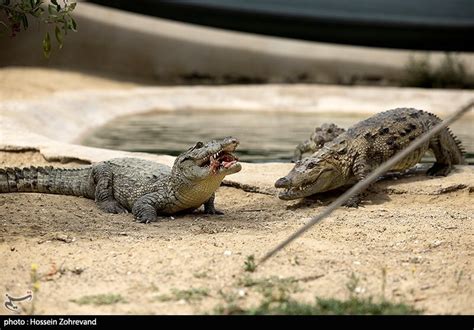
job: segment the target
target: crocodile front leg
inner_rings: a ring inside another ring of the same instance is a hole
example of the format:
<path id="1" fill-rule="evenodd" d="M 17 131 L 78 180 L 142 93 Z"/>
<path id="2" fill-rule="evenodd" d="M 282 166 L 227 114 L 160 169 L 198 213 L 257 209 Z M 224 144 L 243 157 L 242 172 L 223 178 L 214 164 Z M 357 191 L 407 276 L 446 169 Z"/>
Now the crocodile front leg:
<path id="1" fill-rule="evenodd" d="M 113 189 L 113 174 L 111 168 L 106 164 L 102 163 L 95 165 L 92 169 L 92 175 L 95 185 L 95 201 L 99 208 L 103 211 L 109 213 L 128 213 L 127 209 L 120 205 L 118 201 L 114 198 Z"/>
<path id="2" fill-rule="evenodd" d="M 132 208 L 132 213 L 137 222 L 146 223 L 152 222 L 157 220 L 157 210 L 161 210 L 164 206 L 160 204 L 163 200 L 163 195 L 157 192 L 153 192 L 142 196 L 135 201 Z"/>
<path id="3" fill-rule="evenodd" d="M 214 214 L 221 215 L 225 214 L 221 211 L 216 209 L 215 208 L 214 202 L 215 198 L 215 193 L 213 193 L 211 197 L 204 203 L 204 213 L 209 214 Z"/>
<path id="4" fill-rule="evenodd" d="M 352 170 L 358 182 L 364 180 L 372 171 L 372 166 L 369 165 L 368 158 L 363 154 L 356 157 Z M 347 207 L 351 207 L 358 208 L 364 196 L 364 192 L 361 192 L 348 199 L 343 205 Z"/>

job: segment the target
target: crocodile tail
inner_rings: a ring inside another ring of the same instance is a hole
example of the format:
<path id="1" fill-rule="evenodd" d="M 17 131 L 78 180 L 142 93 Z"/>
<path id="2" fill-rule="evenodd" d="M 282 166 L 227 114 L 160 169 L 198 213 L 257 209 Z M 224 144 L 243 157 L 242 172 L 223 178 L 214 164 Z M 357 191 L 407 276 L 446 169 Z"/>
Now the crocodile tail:
<path id="1" fill-rule="evenodd" d="M 93 199 L 94 191 L 92 181 L 90 177 L 91 171 L 91 167 L 87 167 L 78 169 L 68 169 L 48 167 L 36 167 L 32 166 L 21 169 L 17 167 L 13 168 L 0 168 L 0 193 L 19 192 L 33 192 L 68 195 L 88 197 Z"/>
<path id="2" fill-rule="evenodd" d="M 452 164 L 467 164 L 465 157 L 465 150 L 460 140 L 453 134 L 449 128 L 447 128 L 447 138 L 449 146 L 447 149 L 450 152 Z"/>

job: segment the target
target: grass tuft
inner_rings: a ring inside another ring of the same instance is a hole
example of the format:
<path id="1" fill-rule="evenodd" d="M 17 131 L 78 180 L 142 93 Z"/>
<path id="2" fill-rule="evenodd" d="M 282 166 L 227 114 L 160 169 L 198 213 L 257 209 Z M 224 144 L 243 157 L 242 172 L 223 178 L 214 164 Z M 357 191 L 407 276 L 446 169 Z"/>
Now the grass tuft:
<path id="1" fill-rule="evenodd" d="M 70 300 L 73 302 L 80 305 L 93 305 L 97 306 L 106 305 L 112 305 L 118 303 L 126 303 L 126 300 L 119 294 L 99 294 L 97 295 L 92 295 L 84 296 L 78 299 Z"/>

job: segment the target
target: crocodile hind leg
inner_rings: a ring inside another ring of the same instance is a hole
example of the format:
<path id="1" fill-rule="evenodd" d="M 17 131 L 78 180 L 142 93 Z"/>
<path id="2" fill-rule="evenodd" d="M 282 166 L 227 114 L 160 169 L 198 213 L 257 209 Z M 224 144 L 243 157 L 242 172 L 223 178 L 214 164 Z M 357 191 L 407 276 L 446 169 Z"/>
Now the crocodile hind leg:
<path id="1" fill-rule="evenodd" d="M 225 214 L 223 212 L 216 209 L 214 203 L 215 197 L 215 193 L 213 193 L 211 197 L 204 203 L 204 212 L 207 214 L 214 214 L 221 215 Z"/>
<path id="2" fill-rule="evenodd" d="M 453 164 L 462 164 L 463 162 L 462 155 L 453 154 L 452 150 L 457 151 L 458 146 L 456 141 L 450 133 L 449 131 L 442 131 L 440 134 L 432 139 L 429 144 L 429 147 L 432 151 L 436 159 L 436 161 L 431 168 L 427 170 L 427 175 L 432 176 L 446 176 L 450 173 Z"/>
<path id="3" fill-rule="evenodd" d="M 95 201 L 99 208 L 103 211 L 109 213 L 128 213 L 127 209 L 120 205 L 118 201 L 114 198 L 113 191 L 113 175 L 112 171 L 108 165 L 103 163 L 101 163 L 94 166 L 92 170 L 92 175 L 95 185 Z"/>

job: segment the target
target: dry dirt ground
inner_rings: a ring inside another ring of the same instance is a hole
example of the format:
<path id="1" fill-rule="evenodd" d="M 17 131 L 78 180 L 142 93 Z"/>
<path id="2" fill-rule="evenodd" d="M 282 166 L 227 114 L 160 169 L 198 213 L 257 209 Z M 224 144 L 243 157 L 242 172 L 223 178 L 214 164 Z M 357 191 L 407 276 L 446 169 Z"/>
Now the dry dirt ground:
<path id="1" fill-rule="evenodd" d="M 207 216 L 198 212 L 145 225 L 132 222 L 132 215 L 114 215 L 101 213 L 91 200 L 75 197 L 39 194 L 0 194 L 0 258 L 1 262 L 0 287 L 12 296 L 22 296 L 32 286 L 31 267 L 38 264 L 39 289 L 34 295 L 35 313 L 102 314 L 118 313 L 161 314 L 212 313 L 217 306 L 232 303 L 245 307 L 257 305 L 263 299 L 257 288 L 244 286 L 247 279 L 292 278 L 298 289 L 291 293 L 292 297 L 303 302 L 313 302 L 316 297 L 346 299 L 349 293 L 346 287 L 353 275 L 360 280 L 353 291 L 360 296 L 384 297 L 392 302 L 403 302 L 429 313 L 474 314 L 473 275 L 473 184 L 469 182 L 468 187 L 436 195 L 379 192 L 370 194 L 363 206 L 357 209 L 340 209 L 253 273 L 244 272 L 244 263 L 248 255 L 261 256 L 320 211 L 333 197 L 329 196 L 321 201 L 285 202 L 267 194 L 252 193 L 229 187 L 221 187 L 217 194 L 217 207 L 226 213 L 222 216 Z M 40 154 L 33 152 L 1 152 L 0 167 L 47 164 Z M 99 305 L 79 303 L 86 296 L 98 294 L 120 297 L 118 302 Z M 179 290 L 195 290 L 191 298 Z M 23 303 L 24 313 L 31 308 L 30 303 Z M 78 166 L 71 162 L 60 166 Z M 2 308 L 0 313 L 9 313 Z"/>

